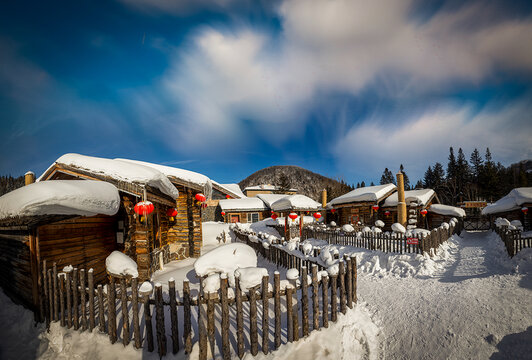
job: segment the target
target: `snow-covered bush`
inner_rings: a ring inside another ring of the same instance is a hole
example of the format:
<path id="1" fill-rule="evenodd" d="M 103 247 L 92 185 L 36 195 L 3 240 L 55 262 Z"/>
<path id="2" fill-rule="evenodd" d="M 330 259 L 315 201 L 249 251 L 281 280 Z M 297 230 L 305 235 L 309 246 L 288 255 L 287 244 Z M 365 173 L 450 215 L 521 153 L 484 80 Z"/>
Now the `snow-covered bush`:
<path id="1" fill-rule="evenodd" d="M 138 277 L 138 273 L 137 266 L 136 262 L 132 259 L 119 251 L 113 251 L 106 259 L 106 267 L 107 271 L 111 274 L 118 275 L 130 275 L 134 277 Z"/>
<path id="2" fill-rule="evenodd" d="M 398 233 L 404 234 L 406 231 L 405 227 L 399 223 L 393 223 L 391 227 L 393 231 L 393 232 Z"/>

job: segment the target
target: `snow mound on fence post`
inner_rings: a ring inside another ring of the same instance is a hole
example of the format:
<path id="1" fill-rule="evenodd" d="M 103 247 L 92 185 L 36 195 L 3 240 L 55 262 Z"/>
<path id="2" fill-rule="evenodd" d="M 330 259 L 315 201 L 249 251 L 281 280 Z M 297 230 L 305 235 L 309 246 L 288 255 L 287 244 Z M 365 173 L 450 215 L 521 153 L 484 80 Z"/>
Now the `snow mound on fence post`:
<path id="1" fill-rule="evenodd" d="M 241 268 L 237 269 L 234 273 L 236 278 L 237 275 L 240 280 L 240 286 L 241 290 L 247 292 L 252 288 L 261 284 L 263 276 L 268 276 L 268 271 L 266 268 L 249 267 L 245 268 Z"/>
<path id="2" fill-rule="evenodd" d="M 106 267 L 107 271 L 111 274 L 118 275 L 130 275 L 134 277 L 138 277 L 137 265 L 133 259 L 122 253 L 118 251 L 113 251 L 106 259 Z"/>
<path id="3" fill-rule="evenodd" d="M 346 224 L 342 226 L 342 230 L 345 232 L 353 232 L 355 230 L 353 226 L 349 224 Z"/>
<path id="4" fill-rule="evenodd" d="M 238 243 L 231 243 L 218 247 L 199 257 L 194 264 L 194 268 L 197 275 L 202 276 L 210 275 L 216 273 L 228 273 L 229 281 L 232 282 L 235 270 L 240 268 L 253 267 L 257 267 L 257 256 L 252 248 L 246 244 Z"/>
<path id="5" fill-rule="evenodd" d="M 394 232 L 400 233 L 404 234 L 406 231 L 405 227 L 399 223 L 393 223 L 391 227 Z"/>

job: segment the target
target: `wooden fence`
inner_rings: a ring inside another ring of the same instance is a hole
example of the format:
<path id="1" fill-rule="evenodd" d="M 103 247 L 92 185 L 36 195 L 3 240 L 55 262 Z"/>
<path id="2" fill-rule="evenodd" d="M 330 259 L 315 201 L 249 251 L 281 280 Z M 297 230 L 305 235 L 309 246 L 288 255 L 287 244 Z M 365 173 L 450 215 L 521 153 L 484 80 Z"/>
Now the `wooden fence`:
<path id="1" fill-rule="evenodd" d="M 501 226 L 499 227 L 495 227 L 494 231 L 499 235 L 504 244 L 510 257 L 515 256 L 518 252 L 524 248 L 532 248 L 532 237 L 522 237 L 522 232 L 519 230 L 511 230 L 506 226 Z"/>
<path id="2" fill-rule="evenodd" d="M 275 272 L 272 285 L 268 276 L 263 277 L 262 283 L 245 292 L 235 290 L 240 288 L 240 279 L 235 278 L 235 288 L 229 288 L 227 277 L 221 276 L 219 292 L 205 293 L 201 287 L 194 297 L 188 280 L 183 281 L 183 291 L 177 291 L 175 281 L 168 281 L 168 297 L 163 298 L 163 288 L 157 283 L 154 291 L 140 293 L 137 278 L 111 277 L 107 286 L 95 285 L 92 270 L 76 269 L 59 273 L 55 262 L 50 269 L 43 260 L 42 275 L 42 291 L 46 323 L 59 322 L 61 326 L 83 331 L 92 331 L 97 327 L 99 332 L 108 334 L 111 344 L 121 340 L 125 347 L 133 340 L 135 348 L 145 348 L 152 353 L 157 345 L 157 351 L 162 358 L 169 350 L 175 355 L 181 348 L 190 355 L 194 343 L 198 343 L 200 360 L 218 356 L 228 360 L 233 355 L 243 358 L 246 348 L 254 355 L 258 354 L 260 337 L 260 350 L 265 354 L 278 348 L 283 343 L 291 342 L 308 335 L 311 330 L 329 326 L 329 321 L 337 321 L 338 312 L 344 313 L 356 302 L 357 277 L 356 258 L 346 258 L 339 263 L 339 274 L 326 276 L 318 272 L 320 267 L 307 261 L 296 259 L 280 249 L 269 251 L 269 258 L 275 263 L 286 268 L 297 267 L 301 270 L 300 283 L 293 282 L 281 287 L 280 274 Z M 311 270 L 311 283 L 307 279 L 307 265 Z"/>
<path id="3" fill-rule="evenodd" d="M 436 248 L 454 234 L 459 234 L 462 229 L 461 223 L 455 223 L 447 228 L 441 227 L 434 229 L 427 235 L 418 234 L 410 236 L 402 234 L 393 234 L 366 232 L 346 232 L 330 230 L 320 230 L 312 229 L 307 227 L 303 228 L 302 240 L 313 238 L 326 241 L 330 244 L 363 248 L 371 250 L 379 250 L 384 252 L 405 253 L 418 253 L 429 252 L 431 248 Z"/>

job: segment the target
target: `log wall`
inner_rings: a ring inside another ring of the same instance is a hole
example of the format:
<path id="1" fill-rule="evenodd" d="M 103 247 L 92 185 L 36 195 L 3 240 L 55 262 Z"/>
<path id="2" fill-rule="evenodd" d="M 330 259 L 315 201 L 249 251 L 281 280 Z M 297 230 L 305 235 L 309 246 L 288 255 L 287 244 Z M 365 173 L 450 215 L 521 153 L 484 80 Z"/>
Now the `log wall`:
<path id="1" fill-rule="evenodd" d="M 16 302 L 21 303 L 32 309 L 32 276 L 30 258 L 29 231 L 18 231 L 0 230 L 0 284 L 6 294 Z"/>

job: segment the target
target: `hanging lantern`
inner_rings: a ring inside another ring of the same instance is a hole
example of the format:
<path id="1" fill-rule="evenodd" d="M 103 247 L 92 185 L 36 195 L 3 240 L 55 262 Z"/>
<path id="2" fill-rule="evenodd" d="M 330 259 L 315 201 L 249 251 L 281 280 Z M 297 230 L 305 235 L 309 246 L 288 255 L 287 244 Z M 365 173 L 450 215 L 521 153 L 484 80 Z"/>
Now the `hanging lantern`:
<path id="1" fill-rule="evenodd" d="M 427 209 L 423 209 L 419 212 L 421 213 L 423 217 L 426 216 L 427 212 L 428 213 Z"/>
<path id="2" fill-rule="evenodd" d="M 226 199 L 231 199 L 231 196 L 227 194 L 226 197 Z"/>
<path id="3" fill-rule="evenodd" d="M 221 213 L 222 216 L 225 216 L 226 213 L 223 211 Z"/>
<path id="4" fill-rule="evenodd" d="M 206 200 L 206 199 L 205 195 L 201 193 L 198 193 L 195 195 L 195 199 L 200 202 L 205 202 Z"/>
<path id="5" fill-rule="evenodd" d="M 336 210 L 337 209 L 333 208 L 330 210 L 333 215 L 336 211 Z"/>
<path id="6" fill-rule="evenodd" d="M 528 209 L 527 207 L 524 207 L 520 210 L 525 214 L 523 215 L 527 215 Z"/>
<path id="7" fill-rule="evenodd" d="M 372 208 L 374 211 L 378 211 L 379 207 L 376 203 L 375 205 L 372 206 Z"/>
<path id="8" fill-rule="evenodd" d="M 290 219 L 294 220 L 299 216 L 295 213 L 290 213 L 288 216 Z"/>
<path id="9" fill-rule="evenodd" d="M 321 213 L 317 212 L 313 214 L 313 217 L 317 220 L 321 217 Z"/>
<path id="10" fill-rule="evenodd" d="M 207 206 L 207 203 L 203 203 L 202 206 L 202 208 L 207 208 L 208 204 Z"/>
<path id="11" fill-rule="evenodd" d="M 271 216 L 272 219 L 275 220 L 277 219 L 278 215 L 273 212 Z"/>
<path id="12" fill-rule="evenodd" d="M 385 217 L 386 216 L 389 216 L 391 214 L 390 211 L 389 212 L 388 210 L 384 212 Z"/>
<path id="13" fill-rule="evenodd" d="M 154 205 L 149 201 L 143 201 L 138 203 L 134 206 L 134 210 L 136 214 L 140 215 L 140 222 L 144 221 L 144 216 L 151 214 L 154 210 Z"/>
<path id="14" fill-rule="evenodd" d="M 169 217 L 169 221 L 174 221 L 175 217 L 177 216 L 178 212 L 176 208 L 170 208 L 166 211 L 166 215 Z"/>

